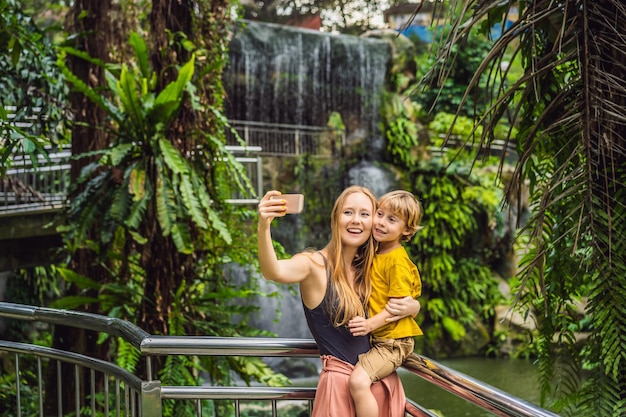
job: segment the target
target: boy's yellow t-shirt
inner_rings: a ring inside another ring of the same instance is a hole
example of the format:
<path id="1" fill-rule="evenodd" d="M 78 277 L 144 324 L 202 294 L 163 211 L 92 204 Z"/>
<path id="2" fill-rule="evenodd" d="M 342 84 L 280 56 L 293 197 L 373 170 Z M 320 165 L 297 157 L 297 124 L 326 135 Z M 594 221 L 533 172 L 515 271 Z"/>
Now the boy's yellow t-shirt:
<path id="1" fill-rule="evenodd" d="M 370 318 L 383 310 L 389 298 L 401 298 L 409 295 L 414 299 L 421 295 L 422 287 L 419 272 L 416 266 L 410 259 L 404 247 L 401 246 L 385 254 L 376 254 L 374 257 L 371 277 L 372 285 L 372 291 L 369 301 L 369 312 Z M 422 331 L 412 317 L 405 317 L 397 321 L 389 323 L 372 332 L 372 336 L 376 338 L 386 338 L 395 339 L 423 335 Z"/>

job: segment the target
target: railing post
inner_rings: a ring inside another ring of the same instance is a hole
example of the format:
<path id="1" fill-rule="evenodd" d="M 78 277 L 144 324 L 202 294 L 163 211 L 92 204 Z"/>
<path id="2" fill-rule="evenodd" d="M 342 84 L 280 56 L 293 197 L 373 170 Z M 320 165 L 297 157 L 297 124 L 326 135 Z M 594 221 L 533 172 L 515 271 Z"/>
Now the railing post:
<path id="1" fill-rule="evenodd" d="M 298 129 L 296 129 L 294 138 L 294 142 L 295 150 L 294 149 L 295 155 L 300 155 L 300 130 Z"/>
<path id="2" fill-rule="evenodd" d="M 162 417 L 161 383 L 160 380 L 155 380 L 151 381 L 144 381 L 141 385 L 141 404 L 140 417 Z"/>
<path id="3" fill-rule="evenodd" d="M 257 170 L 256 174 L 257 178 L 257 198 L 260 198 L 259 199 L 263 197 L 263 174 L 262 157 L 259 155 L 256 156 L 257 162 L 256 166 Z"/>

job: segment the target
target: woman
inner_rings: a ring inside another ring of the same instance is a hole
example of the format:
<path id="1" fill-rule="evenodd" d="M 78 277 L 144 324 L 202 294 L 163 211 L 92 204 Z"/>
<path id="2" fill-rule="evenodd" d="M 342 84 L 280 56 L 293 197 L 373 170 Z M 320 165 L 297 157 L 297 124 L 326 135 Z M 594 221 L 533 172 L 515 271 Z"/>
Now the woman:
<path id="1" fill-rule="evenodd" d="M 272 196 L 281 196 L 279 191 L 268 191 L 258 204 L 258 248 L 261 271 L 266 279 L 287 284 L 298 283 L 308 326 L 319 348 L 323 366 L 317 388 L 312 417 L 331 416 L 355 416 L 354 404 L 349 394 L 348 378 L 361 353 L 370 349 L 368 336 L 353 336 L 348 328 L 349 318 L 365 315 L 365 303 L 371 291 L 370 280 L 370 270 L 374 253 L 374 242 L 372 236 L 373 215 L 376 208 L 376 198 L 368 188 L 352 185 L 342 192 L 335 202 L 331 215 L 331 241 L 320 251 L 309 250 L 299 253 L 288 259 L 278 260 L 273 247 L 270 229 L 271 220 L 286 215 L 285 201 L 279 198 L 271 199 Z M 379 404 L 379 415 L 404 416 L 406 398 L 398 374 L 394 373 L 371 387 Z M 395 305 L 392 312 L 398 320 L 402 316 L 418 314 L 419 302 L 410 299 Z"/>

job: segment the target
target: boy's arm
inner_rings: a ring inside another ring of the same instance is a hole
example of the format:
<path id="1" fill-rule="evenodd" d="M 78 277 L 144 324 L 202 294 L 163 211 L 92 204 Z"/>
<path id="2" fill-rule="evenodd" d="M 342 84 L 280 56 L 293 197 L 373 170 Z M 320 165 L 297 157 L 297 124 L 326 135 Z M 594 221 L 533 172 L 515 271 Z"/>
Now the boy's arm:
<path id="1" fill-rule="evenodd" d="M 353 336 L 361 336 L 366 335 L 391 322 L 400 319 L 391 320 L 395 316 L 389 312 L 385 308 L 382 311 L 367 319 L 359 316 L 355 317 L 348 322 L 348 327 Z"/>

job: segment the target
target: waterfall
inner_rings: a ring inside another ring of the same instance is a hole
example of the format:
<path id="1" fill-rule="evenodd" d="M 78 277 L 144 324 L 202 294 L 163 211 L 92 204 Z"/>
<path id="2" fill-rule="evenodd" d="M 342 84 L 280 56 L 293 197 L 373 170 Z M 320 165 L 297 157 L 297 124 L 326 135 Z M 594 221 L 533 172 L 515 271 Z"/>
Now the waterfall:
<path id="1" fill-rule="evenodd" d="M 326 126 L 330 113 L 336 111 L 341 114 L 349 134 L 352 129 L 365 129 L 371 137 L 379 136 L 379 96 L 382 91 L 391 54 L 389 44 L 383 40 L 325 33 L 311 30 L 253 21 L 239 21 L 233 29 L 233 37 L 229 45 L 229 62 L 225 69 L 223 77 L 226 92 L 225 111 L 229 119 L 273 123 L 314 126 Z"/>

